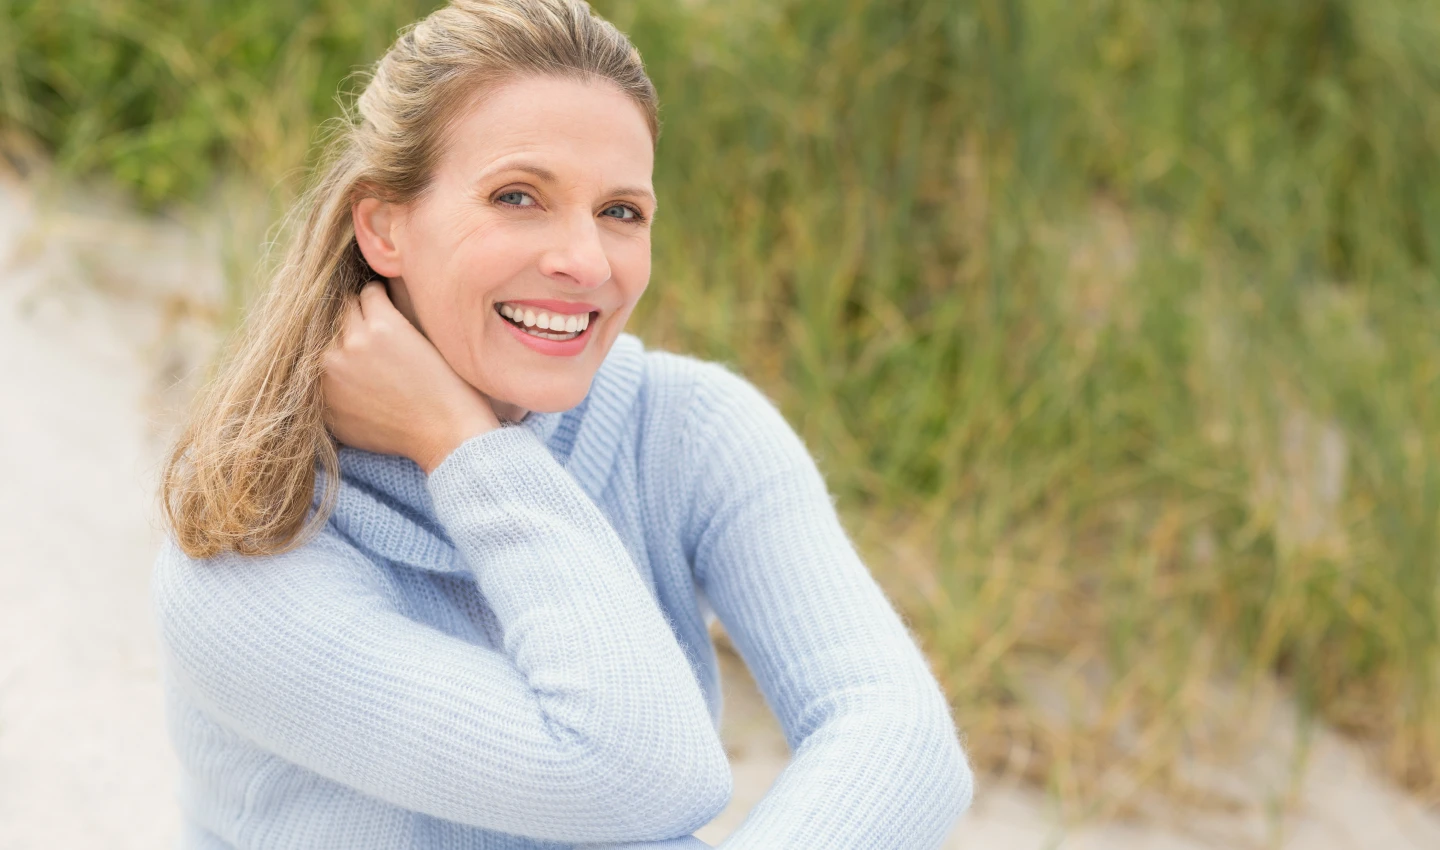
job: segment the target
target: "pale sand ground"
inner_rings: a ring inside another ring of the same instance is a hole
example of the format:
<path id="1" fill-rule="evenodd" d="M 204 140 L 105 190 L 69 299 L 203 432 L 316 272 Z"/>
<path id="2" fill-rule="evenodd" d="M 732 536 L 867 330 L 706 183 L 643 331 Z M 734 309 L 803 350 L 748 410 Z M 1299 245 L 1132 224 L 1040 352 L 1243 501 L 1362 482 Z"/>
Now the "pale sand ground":
<path id="1" fill-rule="evenodd" d="M 146 592 L 151 559 L 158 537 L 151 493 L 161 444 L 157 412 L 185 394 L 163 385 L 198 362 L 208 343 L 203 321 L 185 319 L 186 299 L 213 306 L 219 297 L 214 228 L 205 236 L 178 226 L 145 223 L 90 199 L 47 215 L 36 232 L 34 204 L 24 185 L 0 172 L 0 454 L 0 850 L 169 847 L 176 832 L 175 767 L 165 735 Z M 1440 848 L 1440 819 L 1375 777 L 1355 748 L 1322 731 L 1290 812 L 1277 820 L 1266 815 L 1285 786 L 1284 756 L 1266 752 L 1228 779 L 1256 795 L 1251 811 L 1146 824 L 1094 824 L 1066 830 L 1058 826 L 1043 795 L 982 777 L 974 809 L 959 824 L 948 847 L 1190 850 L 1194 848 L 1262 846 L 1277 835 L 1284 848 L 1352 850 Z M 735 828 L 784 766 L 788 754 L 777 728 L 737 658 L 727 654 L 726 738 L 734 764 L 736 793 L 731 807 L 700 835 L 714 844 Z"/>

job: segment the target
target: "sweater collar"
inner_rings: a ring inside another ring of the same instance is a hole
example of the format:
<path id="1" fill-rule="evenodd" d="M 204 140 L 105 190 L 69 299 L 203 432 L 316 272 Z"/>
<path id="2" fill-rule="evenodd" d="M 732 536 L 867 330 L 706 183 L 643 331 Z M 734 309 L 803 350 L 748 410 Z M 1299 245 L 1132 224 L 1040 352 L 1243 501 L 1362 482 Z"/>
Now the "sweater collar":
<path id="1" fill-rule="evenodd" d="M 424 471 L 410 459 L 342 446 L 339 451 L 340 479 L 336 505 L 327 525 L 365 552 L 411 568 L 442 572 L 459 572 L 467 569 L 435 515 Z M 643 369 L 643 343 L 630 333 L 620 333 L 596 374 L 589 391 L 580 404 L 567 411 L 545 413 L 531 412 L 517 424 L 505 426 L 526 428 L 538 437 L 595 503 L 601 501 L 637 397 Z M 317 472 L 316 504 L 323 484 L 323 472 Z"/>

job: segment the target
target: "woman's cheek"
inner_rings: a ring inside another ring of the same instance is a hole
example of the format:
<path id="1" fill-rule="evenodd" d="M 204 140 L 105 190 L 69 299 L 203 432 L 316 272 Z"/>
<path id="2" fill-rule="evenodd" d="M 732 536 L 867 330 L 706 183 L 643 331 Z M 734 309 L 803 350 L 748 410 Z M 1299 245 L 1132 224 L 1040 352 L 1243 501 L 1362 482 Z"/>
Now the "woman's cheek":
<path id="1" fill-rule="evenodd" d="M 612 273 L 625 292 L 628 301 L 636 301 L 647 286 L 651 268 L 651 256 L 649 239 L 647 238 L 622 243 L 614 249 L 611 255 Z"/>

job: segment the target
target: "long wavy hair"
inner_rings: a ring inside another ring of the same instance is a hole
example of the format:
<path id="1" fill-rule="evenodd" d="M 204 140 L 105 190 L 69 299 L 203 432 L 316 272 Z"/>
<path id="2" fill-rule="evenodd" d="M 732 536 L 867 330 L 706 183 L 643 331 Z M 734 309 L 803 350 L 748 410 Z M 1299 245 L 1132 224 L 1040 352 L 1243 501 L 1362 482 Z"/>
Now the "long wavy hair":
<path id="1" fill-rule="evenodd" d="M 418 198 L 429 184 L 455 118 L 479 93 L 512 79 L 534 75 L 610 81 L 631 97 L 644 113 L 654 141 L 659 135 L 657 97 L 636 49 L 614 26 L 595 15 L 585 0 L 453 0 L 450 4 L 407 28 L 374 67 L 360 96 L 344 109 L 309 188 L 285 218 L 286 245 L 263 293 L 227 346 L 217 372 L 198 395 L 162 474 L 161 502 L 174 539 L 189 556 L 203 559 L 228 550 L 248 555 L 276 553 L 299 546 L 324 524 L 335 504 L 335 488 L 327 485 L 318 510 L 311 514 L 318 466 L 328 482 L 338 480 L 337 449 L 323 422 L 322 357 L 338 336 L 346 304 L 374 275 L 355 241 L 350 207 L 364 196 L 402 204 Z"/>

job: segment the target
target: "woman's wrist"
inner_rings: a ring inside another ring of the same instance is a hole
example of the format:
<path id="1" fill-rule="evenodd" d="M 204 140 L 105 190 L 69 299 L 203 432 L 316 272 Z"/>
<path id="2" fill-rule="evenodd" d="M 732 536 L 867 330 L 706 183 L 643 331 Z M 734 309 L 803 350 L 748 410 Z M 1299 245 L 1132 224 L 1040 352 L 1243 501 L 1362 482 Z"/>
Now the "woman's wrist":
<path id="1" fill-rule="evenodd" d="M 462 444 L 476 436 L 498 429 L 500 425 L 497 417 L 491 411 L 473 410 L 449 419 L 430 436 L 415 447 L 409 456 L 428 475 Z"/>

